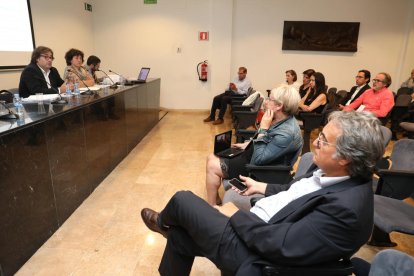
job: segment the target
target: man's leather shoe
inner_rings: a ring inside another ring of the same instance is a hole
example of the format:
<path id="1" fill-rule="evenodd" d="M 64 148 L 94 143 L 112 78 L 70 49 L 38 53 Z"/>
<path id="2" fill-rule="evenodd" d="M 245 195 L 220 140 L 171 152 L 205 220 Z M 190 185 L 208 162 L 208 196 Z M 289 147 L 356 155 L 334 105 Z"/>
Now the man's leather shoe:
<path id="1" fill-rule="evenodd" d="M 223 123 L 225 121 L 222 119 L 218 119 L 214 121 L 213 124 L 214 125 L 218 125 Z"/>
<path id="2" fill-rule="evenodd" d="M 205 122 L 210 122 L 215 120 L 209 117 L 207 117 L 207 118 L 202 121 Z"/>
<path id="3" fill-rule="evenodd" d="M 161 234 L 166 238 L 167 238 L 167 231 L 163 229 L 158 225 L 158 221 L 159 213 L 153 210 L 148 208 L 145 208 L 141 210 L 141 215 L 142 219 L 147 227 L 151 230 L 155 232 L 157 232 Z"/>

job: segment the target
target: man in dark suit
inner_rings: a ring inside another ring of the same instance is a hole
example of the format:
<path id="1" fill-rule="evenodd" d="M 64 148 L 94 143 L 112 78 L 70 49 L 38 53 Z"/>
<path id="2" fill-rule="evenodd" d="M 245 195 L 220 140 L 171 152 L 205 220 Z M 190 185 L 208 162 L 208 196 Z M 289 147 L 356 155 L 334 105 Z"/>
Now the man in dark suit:
<path id="1" fill-rule="evenodd" d="M 256 193 L 266 194 L 266 197 L 258 201 L 250 211 L 235 210 L 231 205 L 214 208 L 208 205 L 205 201 L 189 192 L 179 192 L 174 195 L 162 212 L 158 213 L 148 208 L 142 210 L 141 215 L 148 228 L 164 235 L 167 239 L 167 244 L 159 269 L 161 275 L 189 275 L 195 255 L 209 258 L 224 273 L 243 275 L 261 275 L 261 264 L 268 262 L 284 265 L 309 265 L 328 262 L 350 257 L 369 239 L 373 224 L 373 214 L 372 169 L 384 150 L 379 121 L 371 113 L 353 112 L 331 112 L 328 123 L 314 142 L 315 152 L 313 161 L 320 169 L 288 185 L 267 184 L 243 178 L 248 188 L 243 194 L 248 195 Z"/>
<path id="2" fill-rule="evenodd" d="M 370 83 L 370 78 L 371 76 L 370 71 L 366 70 L 359 70 L 357 76 L 355 77 L 356 81 L 356 86 L 353 86 L 350 91 L 340 102 L 339 107 L 340 110 L 354 101 L 368 89 L 370 88 L 369 81 Z"/>
<path id="3" fill-rule="evenodd" d="M 50 94 L 58 94 L 58 89 L 64 82 L 61 78 L 56 68 L 52 67 L 52 63 L 54 59 L 53 52 L 49 47 L 39 46 L 32 52 L 31 61 L 29 65 L 25 67 L 21 75 L 19 86 L 19 93 L 21 97 L 28 97 L 37 93 Z"/>

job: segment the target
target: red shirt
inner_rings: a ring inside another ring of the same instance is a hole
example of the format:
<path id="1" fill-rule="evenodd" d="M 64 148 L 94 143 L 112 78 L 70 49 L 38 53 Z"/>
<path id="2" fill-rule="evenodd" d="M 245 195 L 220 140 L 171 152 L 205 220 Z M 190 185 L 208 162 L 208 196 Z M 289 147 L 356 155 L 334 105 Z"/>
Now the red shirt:
<path id="1" fill-rule="evenodd" d="M 385 87 L 380 90 L 376 91 L 372 88 L 367 90 L 358 98 L 354 102 L 347 106 L 342 110 L 347 111 L 358 109 L 362 103 L 365 107 L 363 111 L 367 111 L 373 113 L 377 117 L 385 117 L 390 112 L 394 105 L 394 94 L 387 88 Z"/>

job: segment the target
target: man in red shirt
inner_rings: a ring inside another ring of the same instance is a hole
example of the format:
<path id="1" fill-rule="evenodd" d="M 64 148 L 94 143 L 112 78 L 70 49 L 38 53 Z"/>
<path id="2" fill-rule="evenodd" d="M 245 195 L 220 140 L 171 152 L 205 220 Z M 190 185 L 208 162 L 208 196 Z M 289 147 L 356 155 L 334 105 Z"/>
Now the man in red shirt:
<path id="1" fill-rule="evenodd" d="M 344 107 L 344 111 L 356 110 L 361 111 L 365 111 L 373 113 L 377 118 L 386 117 L 389 112 L 390 112 L 394 105 L 394 94 L 388 88 L 391 83 L 391 76 L 387 73 L 381 72 L 376 75 L 375 79 L 373 79 L 373 88 L 366 91 L 358 98 L 348 106 Z"/>

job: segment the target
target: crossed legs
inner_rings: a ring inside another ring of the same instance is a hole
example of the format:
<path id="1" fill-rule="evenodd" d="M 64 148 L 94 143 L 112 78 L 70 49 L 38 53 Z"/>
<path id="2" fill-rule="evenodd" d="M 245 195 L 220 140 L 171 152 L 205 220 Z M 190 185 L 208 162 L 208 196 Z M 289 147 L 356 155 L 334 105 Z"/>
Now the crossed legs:
<path id="1" fill-rule="evenodd" d="M 248 250 L 229 224 L 229 218 L 222 214 L 217 210 L 210 206 L 202 199 L 187 191 L 177 192 L 170 200 L 159 216 L 159 223 L 169 226 L 167 244 L 160 264 L 159 271 L 161 275 L 189 275 L 195 256 L 204 256 L 211 260 L 220 269 L 226 272 L 235 273 L 240 265 L 251 255 Z"/>

